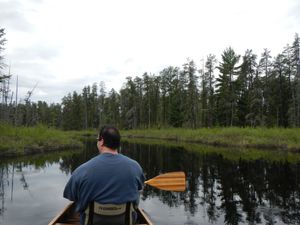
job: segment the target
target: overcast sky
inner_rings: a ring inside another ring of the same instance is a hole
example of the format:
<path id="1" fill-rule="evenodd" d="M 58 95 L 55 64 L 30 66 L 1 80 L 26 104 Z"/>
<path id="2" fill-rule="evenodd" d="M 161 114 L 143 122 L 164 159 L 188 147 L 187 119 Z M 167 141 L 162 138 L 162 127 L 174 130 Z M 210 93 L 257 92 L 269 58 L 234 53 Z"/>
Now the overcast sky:
<path id="1" fill-rule="evenodd" d="M 230 46 L 239 54 L 243 54 L 246 49 L 253 49 L 254 53 L 261 55 L 264 48 L 270 49 L 273 57 L 282 51 L 283 47 L 292 42 L 295 34 L 300 32 L 300 0 L 169 0 L 105 0 L 0 0 L 0 27 L 5 28 L 7 41 L 5 53 L 6 63 L 11 65 L 12 80 L 13 86 L 17 74 L 19 78 L 20 98 L 24 98 L 27 92 L 37 84 L 32 100 L 43 100 L 49 102 L 60 102 L 62 97 L 75 90 L 80 92 L 85 85 L 90 85 L 95 82 L 104 81 L 108 90 L 114 88 L 119 91 L 127 76 L 140 76 L 145 72 L 157 73 L 167 66 L 181 66 L 188 57 L 194 60 L 198 66 L 202 66 L 201 59 L 206 57 L 210 52 L 219 58 L 224 49 Z"/>

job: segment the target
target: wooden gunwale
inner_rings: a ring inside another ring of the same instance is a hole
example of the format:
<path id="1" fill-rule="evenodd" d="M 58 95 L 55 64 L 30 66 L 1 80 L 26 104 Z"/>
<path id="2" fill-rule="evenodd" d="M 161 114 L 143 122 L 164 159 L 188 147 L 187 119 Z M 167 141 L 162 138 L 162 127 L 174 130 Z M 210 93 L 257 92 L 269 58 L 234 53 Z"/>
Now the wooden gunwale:
<path id="1" fill-rule="evenodd" d="M 69 204 L 50 221 L 48 225 L 80 225 L 80 219 L 79 214 L 74 212 L 74 209 L 75 205 L 73 202 Z M 139 223 L 135 225 L 154 225 L 147 214 L 142 209 L 138 208 L 137 210 L 138 218 Z"/>

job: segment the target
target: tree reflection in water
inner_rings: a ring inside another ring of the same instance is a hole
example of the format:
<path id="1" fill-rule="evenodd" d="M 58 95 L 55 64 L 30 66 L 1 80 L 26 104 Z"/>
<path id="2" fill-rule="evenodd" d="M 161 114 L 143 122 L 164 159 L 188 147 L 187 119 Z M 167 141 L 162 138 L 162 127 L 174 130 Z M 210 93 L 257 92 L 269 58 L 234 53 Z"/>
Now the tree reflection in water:
<path id="1" fill-rule="evenodd" d="M 279 219 L 286 224 L 300 224 L 300 181 L 298 177 L 300 172 L 300 164 L 292 164 L 285 162 L 268 162 L 265 160 L 245 161 L 247 160 L 231 161 L 218 154 L 204 154 L 188 152 L 182 148 L 166 147 L 124 143 L 123 148 L 126 155 L 139 161 L 146 173 L 148 179 L 157 175 L 157 174 L 172 171 L 184 171 L 187 176 L 187 191 L 183 193 L 178 194 L 162 191 L 146 186 L 142 196 L 145 199 L 150 196 L 158 196 L 160 200 L 171 207 L 175 207 L 182 204 L 185 206 L 185 210 L 190 212 L 192 215 L 204 209 L 210 223 L 216 222 L 223 215 L 225 224 L 258 224 L 264 221 L 268 224 L 273 224 Z"/>
<path id="2" fill-rule="evenodd" d="M 1 203 L 0 210 L 0 216 L 3 216 L 4 211 L 5 207 L 4 209 L 5 202 L 4 193 L 5 195 L 4 190 L 4 186 L 7 179 L 7 175 L 6 177 L 7 171 L 7 167 L 4 167 L 4 165 L 0 165 L 0 205 Z"/>
<path id="3" fill-rule="evenodd" d="M 181 147 L 166 147 L 159 145 L 151 145 L 128 143 L 126 142 L 122 144 L 121 152 L 126 155 L 138 161 L 144 169 L 147 179 L 154 177 L 158 174 L 173 171 L 185 171 L 187 178 L 187 190 L 182 193 L 177 193 L 159 190 L 146 185 L 141 197 L 146 201 L 153 197 L 157 198 L 164 204 L 172 208 L 178 208 L 183 206 L 186 213 L 193 217 L 202 213 L 206 216 L 208 224 L 274 224 L 279 222 L 281 224 L 300 224 L 300 181 L 299 177 L 300 169 L 300 163 L 296 164 L 292 164 L 287 162 L 271 162 L 264 160 L 230 160 L 217 153 L 209 154 L 200 153 L 189 151 Z M 95 142 L 87 143 L 85 151 L 65 154 L 57 153 L 50 156 L 32 158 L 22 161 L 22 167 L 26 167 L 26 165 L 34 165 L 39 168 L 45 167 L 50 163 L 58 163 L 61 171 L 64 173 L 69 174 L 73 171 L 80 165 L 97 154 Z M 0 217 L 3 213 L 4 207 L 4 187 L 9 180 L 7 175 L 8 171 L 7 163 L 0 163 Z M 192 224 L 192 221 L 187 223 Z"/>
<path id="4" fill-rule="evenodd" d="M 126 142 L 122 144 L 122 153 L 138 161 L 144 169 L 147 179 L 154 177 L 159 174 L 172 171 L 185 171 L 187 178 L 187 190 L 182 193 L 178 193 L 163 191 L 147 186 L 145 186 L 142 196 L 143 200 L 153 197 L 158 197 L 162 202 L 170 207 L 177 207 L 184 205 L 185 210 L 192 215 L 204 210 L 208 218 L 209 223 L 215 223 L 222 218 L 225 224 L 275 224 L 277 220 L 281 220 L 284 224 L 300 224 L 300 181 L 298 177 L 300 172 L 300 164 L 290 164 L 286 162 L 269 162 L 265 160 L 246 161 L 246 160 L 233 161 L 226 159 L 221 154 L 205 154 L 190 152 L 181 147 L 165 147 L 158 145 L 135 144 Z M 72 171 L 78 166 L 85 161 L 84 157 L 75 154 L 73 157 L 64 158 L 61 164 L 61 169 L 69 174 Z M 96 148 L 91 145 L 89 149 L 89 158 L 97 154 Z"/>

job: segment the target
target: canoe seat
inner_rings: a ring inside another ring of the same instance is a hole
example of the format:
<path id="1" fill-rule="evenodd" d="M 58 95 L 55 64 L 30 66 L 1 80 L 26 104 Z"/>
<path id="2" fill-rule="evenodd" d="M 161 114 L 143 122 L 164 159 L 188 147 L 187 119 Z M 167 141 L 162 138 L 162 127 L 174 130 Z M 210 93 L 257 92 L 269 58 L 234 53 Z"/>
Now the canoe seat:
<path id="1" fill-rule="evenodd" d="M 80 223 L 56 223 L 53 225 L 80 225 Z"/>
<path id="2" fill-rule="evenodd" d="M 76 222 L 74 223 L 55 223 L 55 225 L 80 225 L 80 223 Z M 147 224 L 135 224 L 138 225 L 149 225 Z"/>

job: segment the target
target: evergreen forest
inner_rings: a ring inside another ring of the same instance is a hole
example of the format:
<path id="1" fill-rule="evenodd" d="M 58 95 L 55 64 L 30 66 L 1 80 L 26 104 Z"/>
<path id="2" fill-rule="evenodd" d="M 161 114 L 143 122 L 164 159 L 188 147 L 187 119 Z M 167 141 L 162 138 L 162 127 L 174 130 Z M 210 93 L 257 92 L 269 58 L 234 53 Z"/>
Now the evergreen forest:
<path id="1" fill-rule="evenodd" d="M 286 45 L 280 54 L 272 57 L 271 50 L 265 49 L 258 55 L 248 48 L 241 56 L 231 47 L 227 47 L 222 53 L 219 60 L 214 54 L 209 54 L 203 62 L 202 68 L 197 68 L 196 63 L 193 59 L 188 58 L 181 67 L 171 66 L 163 69 L 157 74 L 146 72 L 137 76 L 128 76 L 119 91 L 107 88 L 104 82 L 99 82 L 83 87 L 81 92 L 75 91 L 64 96 L 60 103 L 54 103 L 50 104 L 44 101 L 34 102 L 30 100 L 35 90 L 28 91 L 27 96 L 23 96 L 23 101 L 19 101 L 18 91 L 11 86 L 11 80 L 12 76 L 4 63 L 5 40 L 5 29 L 0 27 L 0 121 L 17 126 L 32 126 L 40 124 L 65 130 L 78 130 L 96 128 L 104 124 L 113 124 L 123 129 L 180 127 L 187 128 L 216 127 L 300 127 L 300 41 L 298 33 L 294 36 L 291 43 Z"/>

